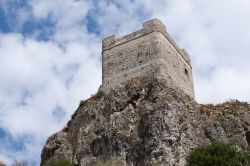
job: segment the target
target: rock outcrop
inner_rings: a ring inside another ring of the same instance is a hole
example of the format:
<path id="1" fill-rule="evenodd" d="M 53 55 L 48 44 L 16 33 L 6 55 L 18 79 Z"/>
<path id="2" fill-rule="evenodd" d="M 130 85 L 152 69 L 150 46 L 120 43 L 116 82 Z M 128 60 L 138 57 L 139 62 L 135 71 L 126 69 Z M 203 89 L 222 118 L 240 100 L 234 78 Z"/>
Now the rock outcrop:
<path id="1" fill-rule="evenodd" d="M 151 166 L 155 165 L 174 166 L 182 166 L 186 163 L 185 159 L 191 149 L 217 141 L 233 144 L 243 149 L 247 148 L 250 143 L 250 106 L 246 103 L 242 103 L 236 100 L 217 105 L 201 105 L 197 103 L 190 97 L 180 90 L 167 87 L 163 80 L 145 78 L 139 77 L 122 84 L 105 95 L 100 89 L 97 94 L 89 99 L 81 102 L 79 107 L 73 115 L 71 119 L 63 130 L 51 136 L 42 150 L 41 165 L 46 165 L 49 161 L 54 160 L 66 159 L 70 161 L 75 165 L 84 166 L 90 166 L 95 165 L 99 161 L 114 161 L 120 166 Z"/>

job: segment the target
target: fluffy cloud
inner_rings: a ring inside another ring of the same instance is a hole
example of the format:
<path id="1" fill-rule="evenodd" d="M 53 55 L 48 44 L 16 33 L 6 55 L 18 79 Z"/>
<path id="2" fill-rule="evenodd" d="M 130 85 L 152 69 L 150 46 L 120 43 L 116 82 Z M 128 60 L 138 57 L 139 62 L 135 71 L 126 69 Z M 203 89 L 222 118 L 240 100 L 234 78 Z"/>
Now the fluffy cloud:
<path id="1" fill-rule="evenodd" d="M 62 128 L 71 115 L 77 107 L 80 100 L 85 99 L 91 95 L 96 93 L 97 89 L 101 82 L 100 42 L 99 38 L 92 34 L 88 34 L 86 26 L 86 13 L 88 10 L 88 3 L 72 1 L 68 1 L 64 3 L 45 1 L 29 1 L 31 11 L 25 11 L 29 7 L 20 8 L 27 13 L 33 20 L 34 24 L 47 18 L 52 19 L 53 23 L 53 33 L 49 35 L 49 40 L 42 40 L 36 37 L 43 33 L 41 29 L 35 29 L 34 33 L 27 36 L 21 33 L 0 33 L 0 80 L 1 84 L 0 89 L 0 126 L 5 132 L 0 135 L 1 150 L 0 155 L 1 159 L 9 163 L 14 158 L 21 159 L 25 159 L 29 161 L 39 161 L 41 149 L 48 136 Z M 11 21 L 15 18 L 11 17 L 7 20 L 9 24 L 18 27 L 11 31 L 21 31 L 25 23 L 21 20 L 17 19 L 15 24 Z M 10 8 L 9 3 L 6 3 L 5 8 Z M 6 9 L 6 16 L 11 14 Z M 37 2 L 44 3 L 37 6 Z"/>
<path id="2" fill-rule="evenodd" d="M 152 1 L 146 0 L 124 1 L 108 1 L 98 0 L 94 1 L 68 0 L 61 1 L 57 0 L 49 1 L 28 0 L 21 3 L 16 3 L 12 0 L 0 0 L 1 9 L 5 12 L 6 21 L 11 28 L 8 33 L 0 33 L 0 130 L 0 159 L 9 162 L 14 158 L 23 159 L 39 162 L 41 148 L 49 135 L 63 127 L 76 108 L 81 99 L 85 99 L 96 92 L 98 87 L 101 83 L 101 39 L 105 36 L 114 34 L 120 36 L 138 29 L 145 20 L 155 17 L 160 18 L 167 26 L 167 30 L 180 45 L 188 50 L 192 58 L 196 96 L 199 102 L 221 102 L 230 98 L 236 98 L 243 100 L 250 101 L 250 74 L 248 50 L 250 37 L 250 23 L 247 19 L 250 14 L 250 3 L 246 0 L 229 0 L 213 1 L 184 0 L 168 1 L 160 0 Z M 33 30 L 28 30 L 31 26 Z"/>
<path id="3" fill-rule="evenodd" d="M 95 93 L 100 82 L 101 75 L 100 64 L 96 58 L 92 57 L 87 45 L 75 42 L 66 45 L 62 48 L 53 42 L 43 42 L 25 38 L 19 34 L 0 34 L 0 70 L 5 72 L 0 72 L 0 80 L 1 84 L 0 89 L 1 113 L 0 120 L 2 128 L 7 129 L 12 136 L 18 137 L 26 134 L 30 135 L 36 139 L 45 139 L 50 134 L 56 130 L 60 129 L 76 108 L 80 100 L 89 96 Z M 63 116 L 59 119 L 54 114 L 59 115 L 60 111 Z M 95 43 L 91 43 L 91 47 L 99 48 Z"/>

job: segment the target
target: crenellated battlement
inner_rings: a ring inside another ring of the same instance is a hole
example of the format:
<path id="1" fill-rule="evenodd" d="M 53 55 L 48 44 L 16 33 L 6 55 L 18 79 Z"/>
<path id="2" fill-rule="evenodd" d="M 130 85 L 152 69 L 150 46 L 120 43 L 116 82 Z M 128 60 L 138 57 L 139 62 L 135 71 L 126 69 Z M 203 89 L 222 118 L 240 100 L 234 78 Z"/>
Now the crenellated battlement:
<path id="1" fill-rule="evenodd" d="M 143 23 L 143 28 L 127 35 L 117 38 L 114 35 L 104 38 L 102 42 L 103 70 L 103 89 L 107 92 L 114 87 L 132 78 L 140 76 L 151 75 L 167 80 L 170 86 L 178 87 L 194 98 L 194 93 L 192 75 L 192 70 L 190 57 L 187 52 L 179 47 L 166 31 L 166 26 L 158 19 L 153 19 Z"/>
<path id="2" fill-rule="evenodd" d="M 114 35 L 104 38 L 102 42 L 102 52 L 106 50 L 121 44 L 123 44 L 130 41 L 146 35 L 153 32 L 159 32 L 163 34 L 175 48 L 180 54 L 182 57 L 183 55 L 184 60 L 187 61 L 190 66 L 191 66 L 191 60 L 189 55 L 186 51 L 185 49 L 181 49 L 176 43 L 170 36 L 167 32 L 166 30 L 166 26 L 158 19 L 153 19 L 143 23 L 143 28 L 139 30 L 124 36 L 118 38 Z"/>

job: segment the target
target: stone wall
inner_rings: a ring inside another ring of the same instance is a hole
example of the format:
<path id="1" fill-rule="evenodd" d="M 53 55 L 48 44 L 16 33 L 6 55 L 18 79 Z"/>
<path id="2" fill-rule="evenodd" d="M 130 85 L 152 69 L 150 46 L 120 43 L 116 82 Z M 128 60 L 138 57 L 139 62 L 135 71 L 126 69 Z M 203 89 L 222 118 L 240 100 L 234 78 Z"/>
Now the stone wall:
<path id="1" fill-rule="evenodd" d="M 192 74 L 192 69 L 189 55 L 187 53 L 184 49 L 180 49 L 170 36 L 167 34 L 165 25 L 159 19 L 154 19 L 148 21 L 143 24 L 143 29 L 137 31 L 117 39 L 113 36 L 108 37 L 103 40 L 102 48 L 103 64 L 103 70 L 102 87 L 104 92 L 109 92 L 113 88 L 133 78 L 143 76 L 151 76 L 166 80 L 167 84 L 171 87 L 176 87 L 184 91 L 185 93 L 194 98 L 194 92 Z"/>

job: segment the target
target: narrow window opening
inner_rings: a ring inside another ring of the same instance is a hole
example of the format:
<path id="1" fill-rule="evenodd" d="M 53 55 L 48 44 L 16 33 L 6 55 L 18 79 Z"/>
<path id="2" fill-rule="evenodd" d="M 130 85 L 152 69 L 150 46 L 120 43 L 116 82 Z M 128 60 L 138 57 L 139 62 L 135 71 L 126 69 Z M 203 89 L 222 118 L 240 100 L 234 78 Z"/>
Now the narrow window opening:
<path id="1" fill-rule="evenodd" d="M 184 69 L 186 75 L 188 76 L 188 71 L 185 67 L 185 71 Z"/>

